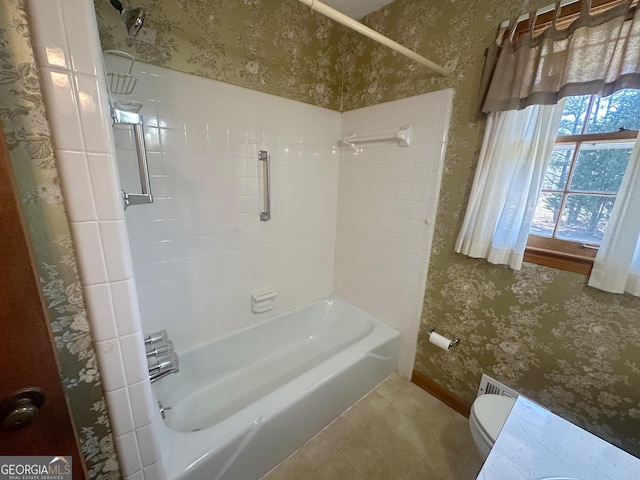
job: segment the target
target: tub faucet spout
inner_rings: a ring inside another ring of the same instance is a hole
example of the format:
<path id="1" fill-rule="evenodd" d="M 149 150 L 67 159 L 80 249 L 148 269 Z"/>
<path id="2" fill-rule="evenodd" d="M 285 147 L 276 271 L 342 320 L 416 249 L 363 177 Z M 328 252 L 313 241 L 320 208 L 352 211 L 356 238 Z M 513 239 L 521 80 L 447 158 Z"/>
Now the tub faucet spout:
<path id="1" fill-rule="evenodd" d="M 168 375 L 179 371 L 179 360 L 177 355 L 174 351 L 166 355 L 153 358 L 148 358 L 149 362 L 149 369 L 150 381 L 152 383 Z"/>

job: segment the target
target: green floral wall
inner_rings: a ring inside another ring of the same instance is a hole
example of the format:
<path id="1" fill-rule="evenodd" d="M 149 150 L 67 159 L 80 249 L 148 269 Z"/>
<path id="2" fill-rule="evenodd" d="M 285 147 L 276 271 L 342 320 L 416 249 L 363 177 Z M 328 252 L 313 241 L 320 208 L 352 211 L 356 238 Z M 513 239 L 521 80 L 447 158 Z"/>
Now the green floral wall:
<path id="1" fill-rule="evenodd" d="M 118 13 L 107 0 L 94 0 L 103 49 L 114 49 L 129 52 L 138 60 L 213 79 L 333 109 L 339 109 L 341 78 L 335 67 L 338 56 L 338 37 L 344 33 L 344 29 L 323 15 L 317 14 L 295 0 L 276 1 L 248 0 L 215 1 L 211 0 L 138 0 L 134 4 L 144 8 L 147 13 L 144 25 L 137 37 L 128 37 Z"/>
<path id="2" fill-rule="evenodd" d="M 40 80 L 31 46 L 23 0 L 4 0 L 0 5 L 0 113 L 18 186 L 22 208 L 32 242 L 36 263 L 61 366 L 61 372 L 90 478 L 103 479 L 120 479 L 109 421 L 92 343 L 71 238 L 40 87 Z"/>

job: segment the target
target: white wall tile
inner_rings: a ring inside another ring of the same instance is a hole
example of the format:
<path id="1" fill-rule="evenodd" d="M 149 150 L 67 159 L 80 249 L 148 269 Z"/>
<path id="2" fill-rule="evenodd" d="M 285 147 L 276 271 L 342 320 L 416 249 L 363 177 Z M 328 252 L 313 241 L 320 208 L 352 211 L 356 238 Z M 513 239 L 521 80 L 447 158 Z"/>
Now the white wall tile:
<path id="1" fill-rule="evenodd" d="M 144 479 L 144 476 L 140 476 L 140 472 L 142 472 L 142 465 L 138 443 L 134 431 L 120 436 L 115 436 L 116 449 L 118 456 L 119 463 L 122 475 L 126 478 L 138 473 L 138 477 L 132 477 Z"/>
<path id="2" fill-rule="evenodd" d="M 122 350 L 122 356 L 126 378 L 129 385 L 141 382 L 148 378 L 148 371 L 142 333 L 138 332 L 137 334 L 129 335 L 120 337 L 120 343 Z"/>
<path id="3" fill-rule="evenodd" d="M 158 97 L 154 97 L 157 114 L 157 125 L 164 129 L 169 129 L 181 131 L 184 131 L 185 125 L 184 109 L 182 107 L 182 103 L 178 102 L 169 102 L 158 100 Z M 146 97 L 153 96 L 153 92 L 147 92 Z M 152 125 L 148 118 L 144 119 L 151 125 Z M 146 75 L 138 75 L 144 79 Z M 144 89 L 144 85 L 140 86 Z M 136 95 L 140 95 L 137 91 Z"/>
<path id="4" fill-rule="evenodd" d="M 160 449 L 154 424 L 152 423 L 136 429 L 136 435 L 142 463 L 143 467 L 148 467 L 156 463 L 160 460 Z"/>
<path id="5" fill-rule="evenodd" d="M 117 168 L 115 156 L 110 154 L 105 154 L 87 153 L 87 160 L 91 178 L 90 182 L 95 198 L 96 209 L 100 220 L 124 220 L 124 211 L 122 198 L 120 192 L 121 188 L 117 172 Z"/>
<path id="6" fill-rule="evenodd" d="M 109 280 L 113 282 L 125 280 L 129 279 L 133 277 L 133 268 L 128 247 L 128 242 L 126 224 L 124 220 L 120 221 L 102 221 L 99 223 L 101 236 L 103 245 L 107 271 Z"/>
<path id="7" fill-rule="evenodd" d="M 103 247 L 99 227 L 97 222 L 71 222 L 70 225 L 76 245 L 76 252 L 78 256 L 80 265 L 81 279 L 84 285 L 93 285 L 107 282 L 108 278 L 105 260 L 103 254 Z"/>
<path id="8" fill-rule="evenodd" d="M 110 340 L 93 342 L 99 363 L 104 390 L 107 392 L 120 389 L 126 386 L 126 380 L 123 365 L 123 358 L 121 354 L 120 343 L 115 339 Z"/>
<path id="9" fill-rule="evenodd" d="M 148 476 L 146 478 L 143 471 L 136 471 L 134 474 L 128 475 L 123 476 L 124 480 L 147 480 Z"/>
<path id="10" fill-rule="evenodd" d="M 427 217 L 427 203 L 424 201 L 416 201 L 412 200 L 410 203 L 410 207 L 409 218 L 419 220 L 425 220 Z"/>
<path id="11" fill-rule="evenodd" d="M 56 162 L 62 177 L 62 185 L 69 218 L 72 221 L 80 222 L 85 221 L 94 221 L 98 219 L 94 200 L 94 195 L 86 157 L 84 152 L 79 152 L 60 150 L 56 150 L 55 154 L 56 158 Z"/>
<path id="12" fill-rule="evenodd" d="M 163 467 L 162 462 L 157 462 L 149 466 L 144 469 L 144 480 L 166 480 L 166 475 Z"/>
<path id="13" fill-rule="evenodd" d="M 89 9 L 82 8 L 78 8 L 77 2 L 70 0 L 65 0 L 60 3 L 64 25 L 73 25 L 74 28 L 68 29 L 65 32 L 69 44 L 76 45 L 83 45 L 86 47 L 82 49 L 75 48 L 70 53 L 71 63 L 70 68 L 76 72 L 97 76 L 97 70 L 95 64 L 96 60 L 101 54 L 101 50 L 98 42 L 96 42 L 93 33 L 93 29 L 97 28 L 95 16 Z"/>
<path id="14" fill-rule="evenodd" d="M 428 163 L 417 163 L 414 170 L 412 179 L 416 182 L 421 182 L 425 183 L 429 181 L 431 176 L 431 168 L 430 170 L 431 165 Z"/>
<path id="15" fill-rule="evenodd" d="M 111 151 L 112 139 L 111 128 L 111 120 L 108 102 L 107 98 L 100 89 L 97 77 L 88 75 L 76 74 L 74 76 L 78 107 L 82 124 L 84 143 L 88 152 L 107 153 Z"/>
<path id="16" fill-rule="evenodd" d="M 118 334 L 121 336 L 134 334 L 142 329 L 140 318 L 138 303 L 138 298 L 134 279 L 130 279 L 120 282 L 112 282 L 111 289 L 117 329 Z"/>
<path id="17" fill-rule="evenodd" d="M 113 435 L 120 436 L 134 431 L 134 424 L 130 404 L 128 392 L 126 388 L 121 388 L 119 389 L 110 391 L 105 394 L 109 407 L 109 412 Z"/>
<path id="18" fill-rule="evenodd" d="M 164 129 L 159 128 L 148 125 L 145 125 L 144 130 L 145 142 L 146 148 L 148 153 L 153 152 L 161 152 L 161 133 Z"/>
<path id="19" fill-rule="evenodd" d="M 55 69 L 59 68 L 68 69 L 71 64 L 69 51 L 66 38 L 62 14 L 58 0 L 44 2 L 37 8 L 29 10 L 29 18 L 34 46 L 34 51 L 41 67 L 49 67 Z"/>
<path id="20" fill-rule="evenodd" d="M 131 400 L 134 424 L 136 428 L 141 428 L 153 422 L 153 412 L 158 406 L 154 404 L 154 397 L 152 392 L 150 383 L 145 381 L 133 384 L 129 386 L 129 392 L 131 396 Z"/>
<path id="21" fill-rule="evenodd" d="M 159 140 L 160 146 L 158 151 L 162 151 L 164 153 L 181 153 L 186 151 L 186 137 L 184 129 L 159 128 Z M 146 135 L 148 135 L 152 128 L 145 128 Z M 145 139 L 148 144 L 152 144 L 147 137 Z M 178 156 L 174 157 L 174 161 L 178 162 Z"/>
<path id="22" fill-rule="evenodd" d="M 49 118 L 49 124 L 52 132 L 56 150 L 84 151 L 84 143 L 79 114 L 79 108 L 75 95 L 75 87 L 72 74 L 69 72 L 45 67 L 41 67 L 41 82 L 48 103 L 56 107 L 47 109 L 47 114 Z"/>
<path id="23" fill-rule="evenodd" d="M 83 289 L 89 316 L 91 319 L 91 330 L 93 341 L 103 341 L 117 338 L 118 334 L 116 327 L 115 315 L 113 307 L 111 292 L 109 284 L 86 285 Z"/>
<path id="24" fill-rule="evenodd" d="M 416 201 L 420 201 L 424 202 L 428 200 L 429 196 L 429 185 L 425 182 L 420 182 L 420 183 L 416 180 L 413 184 L 411 200 Z"/>

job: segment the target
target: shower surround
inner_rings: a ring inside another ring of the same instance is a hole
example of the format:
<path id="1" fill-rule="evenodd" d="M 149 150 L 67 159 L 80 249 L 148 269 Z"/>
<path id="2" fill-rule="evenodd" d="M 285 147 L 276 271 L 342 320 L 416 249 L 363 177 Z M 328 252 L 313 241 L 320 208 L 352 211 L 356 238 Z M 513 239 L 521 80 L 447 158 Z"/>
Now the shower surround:
<path id="1" fill-rule="evenodd" d="M 207 79 L 145 64 L 137 64 L 135 75 L 138 80 L 134 93 L 120 98 L 141 101 L 154 204 L 127 208 L 126 216 L 144 331 L 168 330 L 178 350 L 192 349 L 212 338 L 307 304 L 332 294 L 338 193 L 340 113 Z M 140 189 L 138 172 L 130 129 L 115 129 L 119 169 L 124 191 Z M 271 221 L 261 221 L 263 162 L 257 160 L 260 149 L 271 153 Z M 250 293 L 269 287 L 278 293 L 275 310 L 258 315 L 251 313 Z"/>
<path id="2" fill-rule="evenodd" d="M 405 377 L 411 374 L 420 314 L 452 92 L 438 92 L 343 114 L 166 70 L 147 70 L 139 82 L 152 90 L 154 98 L 144 98 L 150 163 L 157 203 L 122 211 L 116 153 L 93 6 L 90 1 L 57 0 L 53 2 L 28 1 L 36 56 L 39 64 L 78 257 L 91 326 L 117 446 L 121 470 L 125 478 L 165 479 L 153 416 L 154 400 L 147 377 L 139 310 L 144 312 L 144 331 L 167 326 L 179 349 L 190 349 L 202 341 L 203 332 L 215 336 L 264 319 L 248 312 L 249 295 L 255 288 L 274 287 L 279 293 L 278 308 L 264 318 L 334 292 L 401 330 L 400 371 Z M 414 125 L 413 144 L 408 149 L 379 145 L 340 154 L 336 141 L 351 130 L 364 134 L 409 123 Z M 260 223 L 259 166 L 254 153 L 263 149 L 271 152 L 273 163 L 273 221 Z M 197 299 L 186 316 L 182 310 L 187 298 Z M 170 175 L 187 168 L 193 168 L 186 177 Z M 183 288 L 195 284 L 201 291 L 190 293 Z M 154 282 L 164 289 L 148 294 Z M 127 167 L 122 166 L 123 182 L 127 182 Z M 196 216 L 210 221 L 195 224 Z M 153 305 L 165 301 L 163 310 Z M 194 196 L 208 203 L 195 203 Z"/>
<path id="3" fill-rule="evenodd" d="M 438 92 L 342 113 L 151 65 L 138 63 L 134 74 L 139 81 L 133 94 L 113 98 L 142 102 L 154 204 L 127 208 L 126 216 L 144 331 L 168 330 L 178 350 L 190 350 L 218 336 L 307 304 L 334 293 L 395 326 L 402 334 L 399 371 L 407 377 L 411 376 L 437 202 L 448 121 L 453 90 Z M 339 148 L 339 140 L 352 132 L 364 134 L 394 129 L 402 125 L 412 125 L 411 145 L 407 148 L 378 142 L 355 149 Z M 139 190 L 139 177 L 130 129 L 115 129 L 119 174 L 125 191 Z M 272 219 L 264 223 L 258 218 L 262 207 L 262 165 L 258 158 L 258 150 L 270 151 L 272 170 Z M 258 315 L 251 313 L 250 292 L 273 286 L 278 294 L 275 310 Z M 176 319 L 188 319 L 177 329 Z"/>

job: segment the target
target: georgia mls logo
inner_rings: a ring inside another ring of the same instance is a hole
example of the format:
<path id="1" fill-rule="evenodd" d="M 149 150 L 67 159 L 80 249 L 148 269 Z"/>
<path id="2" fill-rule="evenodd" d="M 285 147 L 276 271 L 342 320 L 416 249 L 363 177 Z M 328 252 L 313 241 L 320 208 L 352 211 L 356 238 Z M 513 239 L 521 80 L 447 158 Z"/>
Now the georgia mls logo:
<path id="1" fill-rule="evenodd" d="M 4 456 L 0 458 L 0 480 L 72 480 L 72 456 Z"/>
<path id="2" fill-rule="evenodd" d="M 49 474 L 56 473 L 61 475 L 63 474 L 67 474 L 71 473 L 71 467 L 70 460 L 68 461 L 65 457 L 61 457 L 55 456 L 49 463 Z"/>

